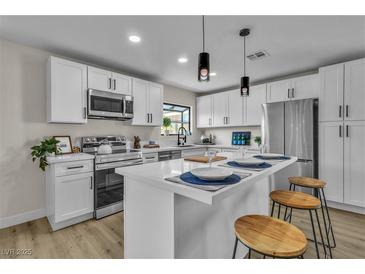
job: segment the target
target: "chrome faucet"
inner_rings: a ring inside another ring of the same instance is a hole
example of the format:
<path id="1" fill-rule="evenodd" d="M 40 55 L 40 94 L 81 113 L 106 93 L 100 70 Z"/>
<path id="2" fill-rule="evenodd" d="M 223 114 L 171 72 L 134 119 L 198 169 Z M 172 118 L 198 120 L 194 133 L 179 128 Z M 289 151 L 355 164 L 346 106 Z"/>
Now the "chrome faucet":
<path id="1" fill-rule="evenodd" d="M 178 146 L 183 145 L 186 143 L 187 139 L 187 131 L 182 125 L 178 130 L 178 140 L 177 142 Z M 180 141 L 181 139 L 182 141 L 182 142 Z M 181 132 L 182 134 L 179 133 Z"/>

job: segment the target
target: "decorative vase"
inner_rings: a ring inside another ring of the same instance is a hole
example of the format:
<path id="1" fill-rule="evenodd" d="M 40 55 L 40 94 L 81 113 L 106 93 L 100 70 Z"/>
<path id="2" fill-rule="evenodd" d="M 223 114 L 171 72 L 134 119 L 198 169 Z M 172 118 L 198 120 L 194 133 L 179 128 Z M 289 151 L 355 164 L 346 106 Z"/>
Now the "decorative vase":
<path id="1" fill-rule="evenodd" d="M 169 136 L 169 130 L 165 130 L 164 133 L 165 136 Z"/>

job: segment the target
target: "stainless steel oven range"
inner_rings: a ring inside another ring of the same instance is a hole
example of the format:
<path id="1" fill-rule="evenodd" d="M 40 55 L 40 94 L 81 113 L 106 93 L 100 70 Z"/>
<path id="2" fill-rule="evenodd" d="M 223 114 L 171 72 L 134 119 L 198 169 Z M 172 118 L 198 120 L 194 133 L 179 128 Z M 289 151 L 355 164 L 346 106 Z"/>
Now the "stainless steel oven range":
<path id="1" fill-rule="evenodd" d="M 130 149 L 126 149 L 126 137 L 122 136 L 94 136 L 90 137 L 82 137 L 82 151 L 86 153 L 95 154 L 94 167 L 94 173 L 95 197 L 94 201 L 95 215 L 96 220 L 123 210 L 124 184 L 124 177 L 121 175 L 116 173 L 115 169 L 120 167 L 143 164 L 142 153 L 138 150 Z"/>

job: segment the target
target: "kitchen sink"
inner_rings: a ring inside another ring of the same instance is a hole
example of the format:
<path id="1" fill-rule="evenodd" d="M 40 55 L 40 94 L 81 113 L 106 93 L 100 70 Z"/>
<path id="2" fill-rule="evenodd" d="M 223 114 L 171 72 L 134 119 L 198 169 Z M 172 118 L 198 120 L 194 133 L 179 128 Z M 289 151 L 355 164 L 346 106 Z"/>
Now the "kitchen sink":
<path id="1" fill-rule="evenodd" d="M 172 146 L 175 147 L 192 147 L 196 146 L 192 144 L 188 144 L 186 145 L 182 145 Z"/>

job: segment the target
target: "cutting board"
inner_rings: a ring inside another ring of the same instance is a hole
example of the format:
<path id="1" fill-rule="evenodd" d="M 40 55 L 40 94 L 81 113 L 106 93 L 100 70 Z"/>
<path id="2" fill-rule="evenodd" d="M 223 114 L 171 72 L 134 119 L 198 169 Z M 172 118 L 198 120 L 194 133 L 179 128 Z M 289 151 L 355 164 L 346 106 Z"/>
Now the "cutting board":
<path id="1" fill-rule="evenodd" d="M 187 156 L 189 157 L 185 157 L 184 160 L 197 162 L 204 163 L 209 163 L 209 161 L 208 156 Z M 219 161 L 227 159 L 227 157 L 219 156 L 215 156 L 214 158 L 213 156 L 212 162 L 213 162 Z"/>
<path id="2" fill-rule="evenodd" d="M 157 144 L 146 144 L 142 147 L 145 148 L 158 148 L 161 146 Z"/>

